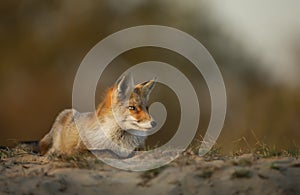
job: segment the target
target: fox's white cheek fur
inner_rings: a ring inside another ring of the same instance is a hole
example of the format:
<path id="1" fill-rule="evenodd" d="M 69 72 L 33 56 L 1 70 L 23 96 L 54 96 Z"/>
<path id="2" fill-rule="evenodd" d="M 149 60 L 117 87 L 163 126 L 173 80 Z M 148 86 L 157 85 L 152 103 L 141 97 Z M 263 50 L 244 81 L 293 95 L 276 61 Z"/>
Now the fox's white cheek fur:
<path id="1" fill-rule="evenodd" d="M 128 129 L 144 130 L 146 130 L 150 129 L 154 127 L 153 125 L 153 121 L 156 124 L 152 118 L 150 118 L 152 119 L 148 121 L 138 122 L 137 119 L 131 116 L 126 119 L 128 119 L 128 123 L 130 123 L 130 127 Z"/>
<path id="2" fill-rule="evenodd" d="M 128 115 L 120 122 L 122 123 L 118 125 L 120 125 L 126 130 L 131 129 L 140 130 L 141 128 L 138 123 L 136 119 L 130 115 Z"/>
<path id="3" fill-rule="evenodd" d="M 153 128 L 152 127 L 151 122 L 153 121 L 151 120 L 152 121 L 142 122 L 138 123 L 138 126 L 142 128 L 149 129 Z"/>

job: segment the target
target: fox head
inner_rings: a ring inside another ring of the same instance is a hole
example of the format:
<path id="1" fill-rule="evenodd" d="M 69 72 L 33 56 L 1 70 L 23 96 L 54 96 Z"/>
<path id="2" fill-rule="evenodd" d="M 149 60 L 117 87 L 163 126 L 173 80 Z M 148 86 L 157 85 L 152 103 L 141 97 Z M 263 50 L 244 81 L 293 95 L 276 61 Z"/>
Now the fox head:
<path id="1" fill-rule="evenodd" d="M 149 95 L 154 87 L 156 82 L 155 79 L 136 85 L 134 85 L 133 79 L 130 75 L 126 75 L 119 79 L 113 89 L 112 93 L 112 100 L 111 105 L 114 116 L 118 123 L 122 129 L 127 130 L 147 131 L 156 126 L 156 123 L 148 111 L 148 104 Z"/>

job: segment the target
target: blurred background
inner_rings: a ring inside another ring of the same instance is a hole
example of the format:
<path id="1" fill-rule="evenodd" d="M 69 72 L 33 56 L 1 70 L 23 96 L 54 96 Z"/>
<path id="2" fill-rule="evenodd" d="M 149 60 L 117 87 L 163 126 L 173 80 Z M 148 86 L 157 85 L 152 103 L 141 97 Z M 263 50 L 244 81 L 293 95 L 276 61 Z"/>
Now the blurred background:
<path id="1" fill-rule="evenodd" d="M 56 116 L 61 110 L 72 107 L 72 87 L 76 72 L 83 58 L 92 47 L 101 40 L 112 33 L 131 26 L 153 24 L 170 26 L 188 33 L 200 41 L 209 51 L 217 63 L 223 75 L 227 91 L 228 103 L 227 118 L 218 142 L 225 151 L 232 151 L 238 140 L 245 137 L 251 145 L 259 139 L 269 144 L 279 147 L 300 146 L 300 140 L 300 54 L 300 26 L 298 9 L 300 2 L 295 0 L 287 2 L 267 0 L 263 2 L 256 0 L 245 2 L 234 0 L 223 1 L 169 0 L 160 1 L 132 0 L 123 1 L 115 0 L 89 1 L 75 0 L 54 0 L 50 1 L 28 0 L 0 1 L 0 145 L 10 145 L 16 141 L 28 141 L 40 139 L 50 128 Z M 210 98 L 206 84 L 202 77 L 185 58 L 171 51 L 157 48 L 145 47 L 128 51 L 116 58 L 108 67 L 101 78 L 95 102 L 98 103 L 104 89 L 115 82 L 123 71 L 137 63 L 156 60 L 171 64 L 186 74 L 193 84 L 200 99 L 201 115 L 198 138 L 205 133 L 210 115 Z M 168 118 L 162 130 L 149 138 L 148 145 L 163 144 L 171 138 L 178 124 L 173 122 L 180 117 L 178 100 L 173 92 L 166 86 L 158 85 L 151 97 L 151 101 L 161 101 L 168 109 Z"/>

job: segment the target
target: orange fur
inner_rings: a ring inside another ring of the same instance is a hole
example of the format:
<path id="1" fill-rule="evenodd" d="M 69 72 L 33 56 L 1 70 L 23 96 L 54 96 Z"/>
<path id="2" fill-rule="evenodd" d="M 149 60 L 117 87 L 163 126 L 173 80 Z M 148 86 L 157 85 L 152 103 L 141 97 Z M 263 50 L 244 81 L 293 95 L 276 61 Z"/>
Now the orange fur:
<path id="1" fill-rule="evenodd" d="M 111 88 L 107 89 L 106 94 L 102 101 L 98 106 L 96 110 L 97 116 L 100 120 L 102 115 L 103 117 L 103 115 L 109 113 L 107 112 L 111 111 L 111 104 L 112 104 L 111 100 L 112 102 L 111 98 L 112 100 L 113 87 L 109 87 Z"/>

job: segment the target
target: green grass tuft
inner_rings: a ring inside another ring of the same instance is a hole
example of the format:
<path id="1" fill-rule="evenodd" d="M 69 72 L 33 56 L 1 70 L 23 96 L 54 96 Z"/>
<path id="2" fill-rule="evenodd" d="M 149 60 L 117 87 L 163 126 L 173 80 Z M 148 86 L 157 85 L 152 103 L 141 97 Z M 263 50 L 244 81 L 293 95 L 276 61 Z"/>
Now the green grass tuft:
<path id="1" fill-rule="evenodd" d="M 237 169 L 239 170 L 235 170 L 232 174 L 232 178 L 251 178 L 252 176 L 252 172 L 250 170 L 244 169 Z"/>

